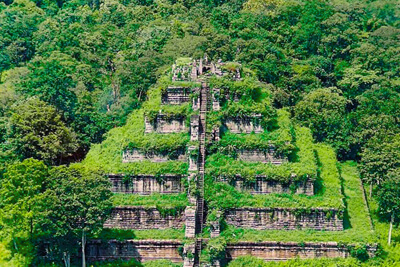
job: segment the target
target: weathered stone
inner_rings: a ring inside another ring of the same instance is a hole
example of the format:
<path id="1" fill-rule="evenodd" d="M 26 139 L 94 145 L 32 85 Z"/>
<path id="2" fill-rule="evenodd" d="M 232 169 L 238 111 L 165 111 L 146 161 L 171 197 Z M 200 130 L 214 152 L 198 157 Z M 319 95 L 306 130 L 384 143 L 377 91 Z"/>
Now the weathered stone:
<path id="1" fill-rule="evenodd" d="M 303 243 L 287 242 L 281 242 L 270 241 L 266 242 L 240 242 L 232 244 L 227 244 L 226 251 L 227 260 L 231 260 L 243 256 L 251 256 L 270 261 L 275 261 L 286 260 L 295 258 L 308 259 L 324 257 L 331 258 L 342 258 L 349 257 L 350 253 L 348 248 L 340 245 L 335 242 L 314 243 L 308 242 Z M 377 247 L 375 246 L 368 246 L 367 249 L 368 253 L 372 256 L 376 253 Z"/>
<path id="2" fill-rule="evenodd" d="M 220 93 L 220 89 L 216 88 L 214 89 L 213 90 L 213 104 L 212 106 L 214 111 L 219 111 L 220 109 L 220 104 L 219 99 Z"/>
<path id="3" fill-rule="evenodd" d="M 125 207 L 117 207 L 113 208 L 110 218 L 104 224 L 105 228 L 133 229 L 159 229 L 176 228 L 180 228 L 184 225 L 185 221 L 185 216 L 183 212 L 181 212 L 175 216 L 169 215 L 162 215 L 158 209 L 154 208 L 148 208 L 137 206 L 129 206 Z"/>
<path id="4" fill-rule="evenodd" d="M 170 86 L 163 92 L 162 97 L 162 104 L 177 105 L 178 105 L 189 102 L 190 100 L 190 94 L 192 90 L 190 88 L 184 87 L 178 87 Z"/>
<path id="5" fill-rule="evenodd" d="M 160 155 L 153 153 L 146 153 L 146 154 L 142 152 L 137 149 L 129 149 L 131 150 L 126 150 L 123 152 L 122 161 L 124 163 L 137 162 L 147 160 L 154 162 L 166 162 L 173 159 L 166 155 Z M 183 151 L 182 152 L 178 157 L 172 160 L 185 161 L 187 160 L 186 156 Z"/>
<path id="6" fill-rule="evenodd" d="M 312 209 L 306 214 L 300 214 L 296 215 L 296 209 L 284 208 L 235 208 L 229 209 L 225 212 L 225 219 L 227 224 L 234 225 L 235 227 L 261 230 L 271 229 L 278 230 L 285 230 L 308 229 L 331 231 L 339 231 L 343 230 L 343 219 L 337 210 L 333 209 L 328 210 L 318 209 Z"/>
<path id="7" fill-rule="evenodd" d="M 195 251 L 195 244 L 193 243 L 189 243 L 191 244 L 186 244 L 185 243 L 183 252 L 184 256 L 184 262 L 183 267 L 193 267 L 195 262 L 194 263 L 195 257 L 194 259 Z"/>
<path id="8" fill-rule="evenodd" d="M 154 132 L 162 134 L 174 133 L 187 132 L 188 130 L 186 126 L 185 118 L 181 117 L 180 119 L 179 117 L 173 118 L 168 118 L 163 114 L 158 114 L 156 119 L 154 122 L 150 122 L 145 116 L 145 133 L 152 133 Z"/>
<path id="9" fill-rule="evenodd" d="M 198 111 L 200 108 L 200 101 L 199 97 L 194 97 L 192 100 L 192 108 L 194 111 Z"/>
<path id="10" fill-rule="evenodd" d="M 189 172 L 193 172 L 198 170 L 198 159 L 196 157 L 192 156 L 192 152 L 193 154 L 196 150 L 197 152 L 199 148 L 195 146 L 191 146 L 187 148 L 189 149 L 188 150 L 189 158 L 188 156 L 189 162 Z"/>
<path id="11" fill-rule="evenodd" d="M 89 261 L 113 260 L 118 259 L 128 260 L 133 258 L 141 262 L 165 259 L 178 263 L 183 262 L 183 259 L 179 253 L 179 249 L 182 245 L 181 241 L 173 240 L 126 240 L 122 241 L 114 240 L 105 241 L 97 240 L 90 240 L 87 245 L 87 257 Z"/>
<path id="12" fill-rule="evenodd" d="M 278 165 L 282 164 L 287 159 L 276 157 L 275 152 L 273 148 L 272 147 L 269 151 L 265 151 L 254 149 L 256 150 L 246 150 L 242 149 L 237 151 L 238 159 L 240 160 L 253 162 L 257 162 L 270 163 Z"/>
<path id="13" fill-rule="evenodd" d="M 195 114 L 196 115 L 192 115 L 190 119 L 190 125 L 191 127 L 190 129 L 191 139 L 189 140 L 194 141 L 198 141 L 199 134 L 198 136 L 199 130 L 199 115 Z"/>
<path id="14" fill-rule="evenodd" d="M 258 118 L 259 120 L 259 115 L 255 115 L 253 119 L 253 117 L 241 118 L 230 118 L 226 119 L 225 123 L 225 127 L 232 133 L 246 133 L 248 134 L 253 132 L 256 133 L 262 133 L 263 129 L 259 123 L 257 123 Z"/>
<path id="15" fill-rule="evenodd" d="M 243 179 L 239 175 L 236 180 L 232 184 L 237 190 L 242 191 L 247 191 L 252 194 L 266 194 L 275 193 L 279 194 L 286 193 L 292 193 L 291 187 L 292 183 L 297 183 L 295 184 L 296 190 L 296 194 L 314 195 L 314 182 L 310 179 L 304 182 L 294 182 L 284 183 L 277 181 L 272 180 L 268 180 L 265 176 L 257 176 L 255 182 L 249 183 L 245 183 Z M 227 179 L 221 179 L 221 181 L 227 182 Z"/>
<path id="16" fill-rule="evenodd" d="M 195 228 L 196 212 L 195 207 L 187 207 L 185 210 L 186 226 L 185 233 L 185 237 L 188 238 L 194 238 L 195 236 Z"/>
<path id="17" fill-rule="evenodd" d="M 127 260 L 133 258 L 142 262 L 153 260 L 165 259 L 180 263 L 184 262 L 184 267 L 192 267 L 194 263 L 194 254 L 195 248 L 194 244 L 185 244 L 183 249 L 184 259 L 179 253 L 179 248 L 183 245 L 181 241 L 175 240 L 123 240 L 125 241 L 111 240 L 106 241 L 100 240 L 90 240 L 87 244 L 87 257 L 89 261 L 96 261 L 122 259 Z M 323 258 L 345 258 L 350 256 L 350 252 L 348 246 L 343 246 L 335 242 L 304 242 L 300 243 L 292 242 L 278 242 L 274 241 L 254 242 L 242 242 L 228 243 L 226 247 L 226 259 L 230 261 L 242 256 L 251 256 L 269 261 L 279 261 L 297 258 L 304 259 Z M 377 251 L 377 247 L 376 244 L 366 246 L 368 255 L 373 258 Z"/>
<path id="18" fill-rule="evenodd" d="M 210 230 L 210 234 L 211 238 L 214 238 L 219 236 L 220 234 L 220 221 L 221 211 L 220 213 L 218 210 L 216 219 L 215 221 L 211 221 L 209 222 Z"/>
<path id="19" fill-rule="evenodd" d="M 115 193 L 125 193 L 146 195 L 157 192 L 158 193 L 178 193 L 182 192 L 183 188 L 181 180 L 182 180 L 182 177 L 178 175 L 165 175 L 158 179 L 153 175 L 145 175 L 127 176 L 115 174 L 110 174 L 109 179 L 112 185 L 111 191 Z"/>

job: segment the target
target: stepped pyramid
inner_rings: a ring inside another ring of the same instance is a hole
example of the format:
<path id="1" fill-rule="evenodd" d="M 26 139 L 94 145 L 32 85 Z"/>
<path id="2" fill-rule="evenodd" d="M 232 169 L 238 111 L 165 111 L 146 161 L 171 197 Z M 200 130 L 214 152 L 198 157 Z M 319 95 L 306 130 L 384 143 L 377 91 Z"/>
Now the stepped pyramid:
<path id="1" fill-rule="evenodd" d="M 129 119 L 126 126 L 111 130 L 102 144 L 94 145 L 83 164 L 93 165 L 108 173 L 114 195 L 115 206 L 110 219 L 103 225 L 108 229 L 121 229 L 135 233 L 151 233 L 151 239 L 103 240 L 94 240 L 88 244 L 89 259 L 135 258 L 142 261 L 158 259 L 168 259 L 174 262 L 183 262 L 184 266 L 199 266 L 205 264 L 216 266 L 242 255 L 251 255 L 270 260 L 280 260 L 298 257 L 346 257 L 350 253 L 335 243 L 313 243 L 300 245 L 294 242 L 252 242 L 232 236 L 236 241 L 232 243 L 225 233 L 240 231 L 329 231 L 340 233 L 344 229 L 343 220 L 344 206 L 334 151 L 326 145 L 314 145 L 309 129 L 294 125 L 290 119 L 288 111 L 272 107 L 269 86 L 258 81 L 251 71 L 234 62 L 212 62 L 205 58 L 197 60 L 181 57 L 148 93 L 148 99 L 140 110 L 135 111 Z M 223 239 L 224 249 L 213 256 L 214 242 Z M 172 239 L 165 231 L 176 231 L 178 237 Z M 333 178 L 324 173 L 333 169 Z"/>

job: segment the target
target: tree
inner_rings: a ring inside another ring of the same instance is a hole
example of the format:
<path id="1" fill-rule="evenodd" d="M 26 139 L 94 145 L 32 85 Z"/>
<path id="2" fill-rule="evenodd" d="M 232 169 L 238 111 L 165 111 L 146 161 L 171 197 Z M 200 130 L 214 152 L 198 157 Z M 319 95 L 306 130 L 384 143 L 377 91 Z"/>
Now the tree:
<path id="1" fill-rule="evenodd" d="M 24 0 L 15 0 L 9 7 L 3 10 L 0 5 L 0 73 L 4 70 L 17 65 L 28 60 L 33 56 L 35 48 L 32 41 L 33 32 L 37 29 L 38 24 L 44 17 L 45 12 L 36 6 L 32 1 Z"/>
<path id="2" fill-rule="evenodd" d="M 51 183 L 46 193 L 47 207 L 49 213 L 44 223 L 44 228 L 49 230 L 52 234 L 50 239 L 53 245 L 57 247 L 62 254 L 66 267 L 69 267 L 69 260 L 71 253 L 75 251 L 76 247 L 80 240 L 82 255 L 82 266 L 85 266 L 85 248 L 87 236 L 95 234 L 102 229 L 103 224 L 111 210 L 112 206 L 110 199 L 112 194 L 109 188 L 109 182 L 106 176 L 101 172 L 94 170 L 90 170 L 81 166 L 76 165 L 71 167 L 62 166 L 54 168 L 50 171 Z"/>
<path id="3" fill-rule="evenodd" d="M 46 215 L 45 211 L 42 204 L 44 200 L 43 193 L 45 190 L 46 180 L 48 176 L 48 168 L 43 162 L 32 159 L 27 159 L 22 162 L 18 162 L 7 166 L 7 170 L 0 181 L 0 228 L 8 237 L 11 241 L 15 252 L 31 256 L 31 253 L 33 248 L 32 244 L 37 237 L 43 234 L 40 222 Z"/>
<path id="4" fill-rule="evenodd" d="M 365 181 L 370 184 L 370 196 L 372 196 L 372 188 L 374 184 L 379 184 L 385 181 L 387 174 L 391 171 L 400 167 L 400 135 L 396 135 L 394 136 L 388 136 L 382 137 L 380 136 L 372 138 L 363 150 L 361 154 L 362 159 L 361 160 L 360 170 L 361 178 Z"/>
<path id="5" fill-rule="evenodd" d="M 380 186 L 378 191 L 378 195 L 379 211 L 380 215 L 386 219 L 390 219 L 390 225 L 388 237 L 388 244 L 391 245 L 391 237 L 392 233 L 393 223 L 400 221 L 400 169 L 397 168 L 391 171 L 387 176 Z"/>
<path id="6" fill-rule="evenodd" d="M 348 127 L 347 127 L 349 122 L 346 119 L 346 110 L 347 100 L 340 94 L 340 90 L 333 88 L 322 88 L 311 92 L 304 97 L 304 99 L 297 103 L 294 109 L 295 113 L 295 118 L 307 127 L 311 129 L 314 137 L 318 142 L 326 141 L 332 144 L 337 149 L 340 154 L 344 155 L 350 150 L 349 141 L 345 139 L 349 137 Z"/>
<path id="7" fill-rule="evenodd" d="M 60 163 L 62 159 L 71 155 L 77 148 L 75 133 L 67 127 L 54 107 L 48 105 L 44 102 L 35 98 L 31 98 L 26 101 L 21 103 L 13 108 L 10 119 L 8 133 L 8 141 L 14 145 L 16 152 L 24 158 L 32 157 L 38 159 L 46 161 L 48 163 Z"/>
<path id="8" fill-rule="evenodd" d="M 60 111 L 63 112 L 63 116 L 68 119 L 72 118 L 73 110 L 77 100 L 74 92 L 73 91 L 77 83 L 77 79 L 72 75 L 78 72 L 78 63 L 72 57 L 54 50 L 48 57 L 36 56 L 28 65 L 29 73 L 25 80 L 21 81 L 17 88 L 19 92 L 27 96 L 34 96 L 38 97 L 43 101 L 55 107 Z"/>

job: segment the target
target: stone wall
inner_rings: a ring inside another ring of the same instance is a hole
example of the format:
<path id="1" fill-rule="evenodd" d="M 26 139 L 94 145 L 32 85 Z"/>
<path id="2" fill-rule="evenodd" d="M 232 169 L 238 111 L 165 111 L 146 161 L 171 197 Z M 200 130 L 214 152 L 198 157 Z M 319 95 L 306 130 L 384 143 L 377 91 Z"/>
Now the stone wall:
<path id="1" fill-rule="evenodd" d="M 200 121 L 199 115 L 195 114 L 196 115 L 192 115 L 190 119 L 190 136 L 191 136 L 190 140 L 193 141 L 198 141 L 199 135 L 198 137 L 199 129 L 199 119 Z"/>
<path id="2" fill-rule="evenodd" d="M 187 207 L 185 210 L 185 220 L 186 218 L 185 227 L 185 237 L 188 238 L 193 238 L 195 237 L 196 217 L 196 207 L 192 206 L 194 207 Z"/>
<path id="3" fill-rule="evenodd" d="M 184 261 L 179 254 L 179 249 L 182 245 L 182 242 L 175 240 L 126 240 L 122 241 L 114 240 L 110 240 L 106 242 L 99 240 L 92 240 L 88 242 L 86 250 L 87 252 L 87 257 L 89 261 L 114 260 L 119 259 L 128 260 L 133 258 L 139 261 L 144 262 L 152 260 L 158 260 L 165 259 L 180 263 Z"/>
<path id="4" fill-rule="evenodd" d="M 225 219 L 227 223 L 236 227 L 263 230 L 271 229 L 278 230 L 285 230 L 308 229 L 331 231 L 339 231 L 343 230 L 343 220 L 336 210 L 332 209 L 328 212 L 321 209 L 316 209 L 312 210 L 307 214 L 296 215 L 295 209 L 285 208 L 238 208 L 236 209 L 230 209 L 225 212 Z"/>
<path id="5" fill-rule="evenodd" d="M 307 242 L 303 243 L 266 241 L 267 242 L 246 242 L 228 243 L 226 247 L 226 259 L 229 261 L 239 257 L 249 255 L 268 261 L 276 261 L 287 260 L 297 258 L 304 259 L 308 259 L 324 257 L 329 258 L 344 258 L 350 256 L 349 249 L 334 242 Z M 134 258 L 139 261 L 144 262 L 152 260 L 167 259 L 173 262 L 182 263 L 184 258 L 178 252 L 183 245 L 181 241 L 177 240 L 126 240 L 122 241 L 114 240 L 105 241 L 97 240 L 92 240 L 87 243 L 86 251 L 87 253 L 87 259 L 90 261 L 113 260 L 120 259 L 126 260 Z M 377 245 L 367 246 L 367 251 L 371 258 L 374 256 L 377 250 Z M 185 247 L 183 253 L 188 250 L 194 251 L 194 244 L 189 247 Z M 187 267 L 192 262 L 188 262 Z"/>
<path id="6" fill-rule="evenodd" d="M 238 159 L 240 160 L 253 162 L 257 162 L 270 163 L 278 165 L 282 164 L 286 160 L 282 158 L 276 157 L 273 147 L 269 151 L 255 150 L 239 150 L 237 151 Z"/>
<path id="7" fill-rule="evenodd" d="M 122 160 L 123 163 L 137 162 L 147 160 L 154 162 L 166 162 L 170 160 L 187 161 L 184 151 L 183 150 L 179 156 L 178 154 L 178 158 L 174 159 L 169 158 L 167 155 L 161 155 L 153 153 L 144 153 L 140 151 L 137 149 L 130 149 L 123 151 Z"/>
<path id="8" fill-rule="evenodd" d="M 186 103 L 190 101 L 190 95 L 192 91 L 191 88 L 169 86 L 163 93 L 162 96 L 162 104 L 178 105 L 181 104 Z"/>
<path id="9" fill-rule="evenodd" d="M 232 133 L 246 133 L 248 134 L 253 132 L 256 133 L 260 133 L 264 132 L 260 124 L 256 123 L 254 123 L 255 120 L 256 122 L 258 117 L 259 116 L 255 115 L 256 119 L 250 118 L 252 117 L 246 118 L 230 118 L 225 120 L 225 127 Z"/>
<path id="10" fill-rule="evenodd" d="M 160 193 L 179 193 L 183 191 L 182 181 L 182 177 L 178 175 L 164 175 L 162 178 L 158 179 L 151 175 L 144 175 L 130 176 L 126 177 L 123 175 L 114 174 L 110 174 L 109 179 L 112 185 L 111 191 L 115 193 L 125 193 L 147 195 L 155 192 Z"/>
<path id="11" fill-rule="evenodd" d="M 247 191 L 252 194 L 266 194 L 275 193 L 279 194 L 286 193 L 292 193 L 291 188 L 291 183 L 285 184 L 278 181 L 269 180 L 265 177 L 261 176 L 257 177 L 255 182 L 248 184 L 247 185 L 239 175 L 236 180 L 231 183 L 237 190 L 242 191 Z M 296 187 L 296 194 L 314 195 L 314 183 L 312 180 L 308 180 L 305 182 L 297 182 Z M 229 182 L 226 180 L 221 180 L 224 182 Z"/>
<path id="12" fill-rule="evenodd" d="M 105 228 L 132 229 L 158 229 L 177 228 L 181 228 L 185 223 L 185 217 L 184 212 L 181 212 L 175 216 L 170 215 L 162 216 L 159 211 L 155 208 L 148 208 L 137 206 L 128 206 L 126 207 L 117 207 L 113 208 L 110 218 L 104 224 Z"/>
<path id="13" fill-rule="evenodd" d="M 152 133 L 154 132 L 162 134 L 164 134 L 186 132 L 188 131 L 186 124 L 185 118 L 181 117 L 173 118 L 168 118 L 163 114 L 158 114 L 157 117 L 154 122 L 150 122 L 145 116 L 145 133 Z"/>
<path id="14" fill-rule="evenodd" d="M 303 259 L 324 257 L 331 258 L 344 258 L 350 256 L 348 248 L 340 246 L 336 242 L 312 243 L 308 242 L 300 244 L 293 242 L 280 242 L 270 241 L 268 242 L 240 242 L 232 244 L 228 244 L 226 248 L 226 255 L 228 260 L 231 260 L 241 256 L 251 255 L 252 256 L 269 261 L 273 261 L 286 260 L 295 258 L 299 258 Z M 367 250 L 371 257 L 374 255 L 377 249 L 376 246 L 371 246 L 367 248 Z"/>

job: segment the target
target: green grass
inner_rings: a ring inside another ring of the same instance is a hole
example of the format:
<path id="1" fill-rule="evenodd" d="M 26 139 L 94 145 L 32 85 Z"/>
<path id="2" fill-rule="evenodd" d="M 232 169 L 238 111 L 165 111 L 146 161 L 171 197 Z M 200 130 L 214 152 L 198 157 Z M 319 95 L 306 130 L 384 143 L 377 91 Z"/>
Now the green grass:
<path id="1" fill-rule="evenodd" d="M 297 127 L 296 130 L 296 145 L 298 148 L 294 162 L 288 162 L 278 165 L 253 162 L 248 162 L 237 160 L 230 156 L 219 153 L 213 154 L 206 159 L 206 171 L 209 176 L 216 177 L 225 177 L 229 179 L 236 179 L 236 175 L 239 174 L 245 180 L 250 181 L 254 181 L 256 175 L 263 175 L 267 176 L 267 179 L 288 183 L 290 181 L 303 181 L 309 179 L 317 179 L 317 164 L 314 153 L 314 146 L 312 142 L 312 137 L 311 133 L 307 128 Z M 292 177 L 292 174 L 296 174 L 296 177 Z"/>
<path id="2" fill-rule="evenodd" d="M 167 260 L 158 260 L 150 261 L 143 263 L 141 263 L 133 259 L 131 260 L 115 260 L 107 261 L 95 262 L 87 266 L 94 267 L 181 267 L 182 265 L 183 264 L 172 263 L 171 261 Z"/>
<path id="3" fill-rule="evenodd" d="M 258 149 L 267 151 L 271 145 L 274 145 L 277 154 L 284 156 L 289 156 L 294 153 L 296 148 L 294 144 L 292 133 L 294 129 L 290 119 L 290 114 L 285 110 L 282 109 L 277 111 L 278 117 L 278 128 L 271 131 L 266 131 L 263 133 L 257 134 L 253 133 L 249 134 L 233 134 L 228 131 L 223 133 L 220 141 L 212 145 L 211 150 L 216 150 L 225 154 L 235 154 L 236 150 L 241 149 Z"/>
<path id="4" fill-rule="evenodd" d="M 265 267 L 280 266 L 303 267 L 307 267 L 311 266 L 316 267 L 326 267 L 349 266 L 360 266 L 360 262 L 353 258 L 342 259 L 342 258 L 333 258 L 328 259 L 324 258 L 316 259 L 309 259 L 305 260 L 295 259 L 287 261 L 281 262 L 266 262 L 260 259 L 255 258 L 250 256 L 244 256 L 238 258 L 234 260 L 229 263 L 228 267 L 245 267 L 249 266 L 256 267 Z"/>
<path id="5" fill-rule="evenodd" d="M 177 194 L 162 194 L 154 193 L 150 195 L 146 196 L 133 194 L 120 194 L 118 193 L 113 195 L 112 199 L 114 206 L 134 206 L 153 207 L 174 208 L 185 207 L 189 205 L 189 202 L 185 193 Z"/>
<path id="6" fill-rule="evenodd" d="M 340 179 L 335 152 L 330 146 L 323 144 L 312 144 L 310 139 L 312 139 L 310 132 L 305 128 L 296 128 L 298 149 L 299 162 L 283 164 L 279 166 L 257 163 L 248 163 L 237 161 L 224 161 L 220 158 L 214 161 L 207 159 L 208 162 L 206 168 L 209 168 L 206 184 L 206 197 L 209 202 L 210 207 L 218 209 L 224 209 L 232 207 L 268 207 L 272 208 L 281 207 L 305 209 L 316 208 L 332 208 L 343 210 L 344 206 L 342 198 Z M 230 175 L 234 178 L 235 174 L 239 173 L 246 177 L 253 177 L 257 174 L 263 174 L 273 178 L 273 179 L 287 182 L 290 177 L 291 173 L 296 173 L 298 177 L 317 177 L 317 168 L 319 167 L 320 178 L 316 180 L 319 188 L 316 195 L 310 196 L 300 194 L 276 194 L 254 195 L 244 192 L 239 192 L 230 185 L 223 183 L 217 183 L 209 176 L 218 177 L 223 174 L 226 177 Z M 321 165 L 318 167 L 315 159 L 314 150 Z M 208 166 L 215 164 L 212 168 Z"/>
<path id="7" fill-rule="evenodd" d="M 177 105 L 173 107 L 161 105 L 161 89 L 163 85 L 163 80 L 161 79 L 160 83 L 149 91 L 149 100 L 144 103 L 142 108 L 133 112 L 130 116 L 125 126 L 112 129 L 106 135 L 106 139 L 100 144 L 93 145 L 82 164 L 103 170 L 107 173 L 148 174 L 160 175 L 163 174 L 187 174 L 188 165 L 187 162 L 173 161 L 158 163 L 147 161 L 127 163 L 122 163 L 122 152 L 128 148 L 137 148 L 144 152 L 154 152 L 162 154 L 174 154 L 177 150 L 181 150 L 185 149 L 189 141 L 189 133 L 155 134 L 144 134 L 144 114 L 152 109 L 157 111 L 163 108 L 171 108 L 178 112 L 181 108 L 185 112 L 189 112 L 188 105 Z"/>
<path id="8" fill-rule="evenodd" d="M 365 266 L 382 266 L 387 267 L 400 266 L 400 227 L 394 227 L 392 235 L 392 246 L 387 246 L 387 237 L 389 229 L 389 223 L 380 219 L 378 215 L 378 205 L 374 197 L 370 198 L 368 194 L 367 197 L 374 231 L 370 230 L 368 207 L 364 205 L 363 192 L 360 186 L 360 181 L 355 162 L 345 162 L 340 165 L 346 199 L 348 207 L 351 228 L 346 229 L 343 233 L 336 234 L 330 233 L 318 233 L 312 232 L 300 235 L 296 231 L 292 234 L 293 238 L 290 241 L 308 240 L 313 241 L 332 241 L 352 243 L 360 242 L 367 243 L 379 242 L 383 252 L 379 253 L 376 257 L 365 262 L 360 262 L 354 258 L 342 259 L 325 259 L 327 258 L 305 260 L 295 259 L 283 262 L 268 262 L 248 256 L 239 258 L 230 262 L 229 267 L 253 266 L 258 267 L 283 266 L 298 267 L 314 266 L 319 267 L 350 266 L 348 267 Z M 271 234 L 267 240 L 277 239 L 280 236 L 282 241 L 291 239 L 285 233 L 285 231 L 279 231 L 280 235 Z M 243 234 L 244 238 L 256 241 L 255 237 L 260 237 L 262 236 Z M 364 189 L 369 190 L 368 185 Z"/>
<path id="9" fill-rule="evenodd" d="M 139 230 L 135 230 L 113 229 L 104 229 L 97 235 L 92 238 L 98 239 L 109 240 L 113 239 L 120 240 L 134 239 L 137 240 L 153 239 L 158 240 L 156 239 L 169 240 L 184 240 L 185 236 L 185 228 L 177 229 L 169 228 L 171 229 L 159 229 Z"/>
<path id="10" fill-rule="evenodd" d="M 264 241 L 301 242 L 327 242 L 332 241 L 344 243 L 374 243 L 378 241 L 375 232 L 370 228 L 369 221 L 369 213 L 363 200 L 359 177 L 355 164 L 350 162 L 340 164 L 343 181 L 344 194 L 345 194 L 348 207 L 348 215 L 350 223 L 344 231 L 326 231 L 304 230 L 293 230 L 289 231 L 283 230 L 264 230 L 238 229 L 230 226 L 221 234 L 231 242 L 240 241 Z M 326 166 L 321 169 L 321 175 L 331 171 L 332 166 L 326 167 Z M 320 153 L 326 149 L 326 145 L 317 145 L 317 150 Z M 325 153 L 324 157 L 320 156 L 322 162 L 326 161 L 325 157 L 330 158 L 329 153 Z M 331 187 L 329 177 L 325 182 L 327 187 Z M 336 189 L 341 190 L 337 186 L 331 191 L 337 195 Z M 331 176 L 337 176 L 335 174 Z"/>

